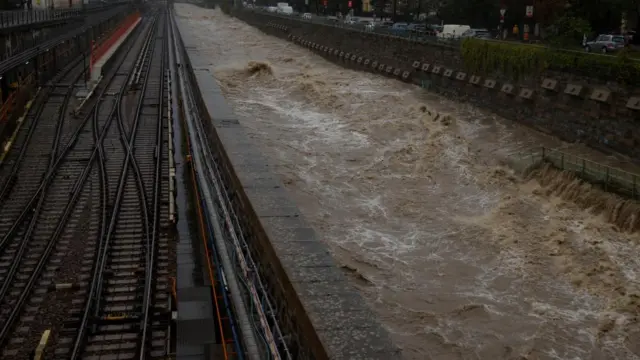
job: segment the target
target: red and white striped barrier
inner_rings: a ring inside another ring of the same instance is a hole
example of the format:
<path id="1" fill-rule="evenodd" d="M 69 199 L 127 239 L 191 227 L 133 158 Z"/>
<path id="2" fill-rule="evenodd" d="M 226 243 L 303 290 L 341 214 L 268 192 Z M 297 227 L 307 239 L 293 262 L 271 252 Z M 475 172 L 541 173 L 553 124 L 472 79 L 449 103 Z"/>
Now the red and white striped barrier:
<path id="1" fill-rule="evenodd" d="M 135 12 L 124 19 L 117 29 L 104 40 L 98 44 L 93 43 L 90 58 L 90 72 L 92 81 L 98 81 L 101 75 L 102 67 L 124 40 L 141 20 L 140 12 Z"/>

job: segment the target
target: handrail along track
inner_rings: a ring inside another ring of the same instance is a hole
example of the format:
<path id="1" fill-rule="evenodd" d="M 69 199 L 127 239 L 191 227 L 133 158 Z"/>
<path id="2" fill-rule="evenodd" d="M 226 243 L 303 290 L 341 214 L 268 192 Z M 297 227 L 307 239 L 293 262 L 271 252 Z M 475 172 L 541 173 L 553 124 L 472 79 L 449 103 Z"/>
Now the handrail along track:
<path id="1" fill-rule="evenodd" d="M 183 110 L 195 166 L 198 186 L 203 192 L 204 203 L 210 224 L 215 234 L 215 249 L 223 269 L 222 277 L 231 293 L 234 303 L 234 310 L 239 322 L 243 337 L 244 350 L 249 359 L 261 358 L 260 352 L 265 351 L 271 359 L 292 359 L 286 340 L 279 327 L 270 297 L 253 260 L 239 223 L 223 184 L 222 177 L 216 159 L 212 154 L 206 138 L 201 118 L 198 113 L 195 97 L 191 90 L 192 86 L 184 57 L 183 50 L 176 24 L 172 20 L 171 27 L 173 34 L 173 49 L 178 59 L 178 75 L 180 82 L 180 93 L 183 103 Z M 254 342 L 256 332 L 262 341 L 261 346 Z M 246 304 L 238 296 L 246 298 L 250 304 Z"/>

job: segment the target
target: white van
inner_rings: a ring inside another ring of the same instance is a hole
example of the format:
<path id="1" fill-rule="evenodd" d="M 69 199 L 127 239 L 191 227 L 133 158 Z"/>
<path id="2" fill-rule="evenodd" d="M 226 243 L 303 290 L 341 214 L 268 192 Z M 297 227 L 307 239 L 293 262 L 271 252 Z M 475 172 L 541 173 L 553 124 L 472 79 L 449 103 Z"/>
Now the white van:
<path id="1" fill-rule="evenodd" d="M 471 29 L 469 25 L 448 24 L 444 24 L 442 30 L 439 34 L 438 32 L 438 37 L 445 39 L 459 38 L 466 32 Z"/>
<path id="2" fill-rule="evenodd" d="M 290 6 L 281 6 L 283 7 L 279 7 L 277 11 L 280 14 L 289 15 L 293 14 L 293 8 Z"/>

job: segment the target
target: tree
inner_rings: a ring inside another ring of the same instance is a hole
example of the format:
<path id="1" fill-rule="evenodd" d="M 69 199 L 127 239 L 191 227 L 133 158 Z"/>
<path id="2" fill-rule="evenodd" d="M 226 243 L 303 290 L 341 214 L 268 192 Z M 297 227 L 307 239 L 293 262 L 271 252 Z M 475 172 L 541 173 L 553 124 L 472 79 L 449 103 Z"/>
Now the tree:
<path id="1" fill-rule="evenodd" d="M 567 4 L 567 0 L 536 0 L 535 3 L 534 12 L 534 16 L 535 22 L 543 26 L 551 25 L 557 17 L 562 16 L 565 10 Z"/>
<path id="2" fill-rule="evenodd" d="M 622 15 L 628 9 L 631 2 L 637 2 L 637 0 L 608 0 L 606 3 L 598 0 L 568 0 L 564 13 L 565 16 L 585 19 L 590 25 L 592 29 L 598 33 L 605 33 L 619 28 L 621 23 Z"/>
<path id="3" fill-rule="evenodd" d="M 499 8 L 497 3 L 493 0 L 450 0 L 438 9 L 438 15 L 445 23 L 460 24 L 465 24 L 473 27 L 490 28 L 495 28 L 499 22 Z"/>
<path id="4" fill-rule="evenodd" d="M 552 45 L 561 46 L 559 47 L 573 46 L 580 43 L 585 34 L 590 34 L 592 30 L 588 21 L 584 19 L 565 15 L 555 19 L 553 25 L 555 32 L 549 37 L 549 41 Z"/>

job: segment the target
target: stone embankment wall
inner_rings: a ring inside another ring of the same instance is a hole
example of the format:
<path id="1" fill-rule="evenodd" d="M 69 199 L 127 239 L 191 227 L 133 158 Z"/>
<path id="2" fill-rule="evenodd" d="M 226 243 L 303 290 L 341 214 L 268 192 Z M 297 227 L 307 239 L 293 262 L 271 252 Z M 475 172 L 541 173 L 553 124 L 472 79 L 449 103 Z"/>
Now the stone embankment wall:
<path id="1" fill-rule="evenodd" d="M 588 76 L 551 71 L 544 71 L 535 76 L 523 77 L 518 80 L 499 74 L 484 76 L 467 71 L 459 46 L 434 42 L 419 42 L 408 39 L 307 22 L 296 19 L 245 10 L 233 10 L 233 15 L 269 34 L 286 39 L 309 49 L 330 60 L 346 67 L 377 73 L 415 84 L 457 100 L 469 102 L 479 107 L 488 109 L 503 117 L 517 121 L 570 142 L 579 141 L 604 151 L 616 152 L 640 159 L 640 83 L 638 88 L 622 86 L 614 82 L 607 82 Z"/>
<path id="2" fill-rule="evenodd" d="M 191 72 L 198 109 L 224 184 L 232 195 L 230 200 L 236 214 L 243 214 L 237 220 L 242 228 L 251 256 L 256 263 L 262 283 L 271 296 L 270 300 L 281 331 L 283 332 L 293 359 L 306 360 L 401 360 L 400 350 L 392 342 L 388 332 L 377 320 L 374 314 L 332 257 L 326 244 L 319 239 L 290 198 L 281 180 L 272 171 L 268 161 L 262 156 L 260 150 L 251 140 L 226 101 L 219 86 L 210 69 L 210 59 L 204 55 L 204 49 L 178 21 L 188 61 L 186 66 Z"/>

